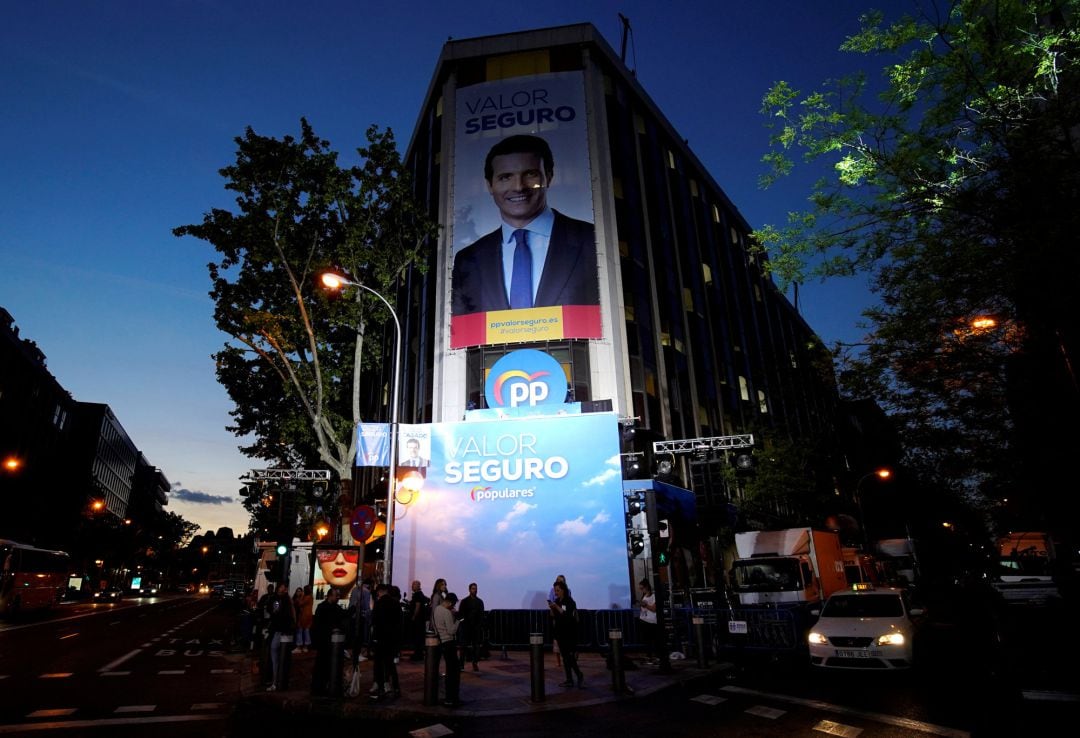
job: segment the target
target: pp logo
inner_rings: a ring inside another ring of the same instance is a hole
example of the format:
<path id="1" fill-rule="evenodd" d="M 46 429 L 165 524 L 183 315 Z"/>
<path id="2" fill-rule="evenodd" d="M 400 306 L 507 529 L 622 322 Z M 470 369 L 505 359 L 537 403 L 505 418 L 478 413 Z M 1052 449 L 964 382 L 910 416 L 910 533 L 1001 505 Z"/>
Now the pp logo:
<path id="1" fill-rule="evenodd" d="M 562 366 L 550 355 L 534 349 L 525 349 L 510 353 L 498 360 L 489 372 L 485 386 L 485 394 L 488 406 L 494 408 L 513 408 L 525 406 L 529 407 L 548 404 L 562 404 L 566 399 L 567 383 Z"/>

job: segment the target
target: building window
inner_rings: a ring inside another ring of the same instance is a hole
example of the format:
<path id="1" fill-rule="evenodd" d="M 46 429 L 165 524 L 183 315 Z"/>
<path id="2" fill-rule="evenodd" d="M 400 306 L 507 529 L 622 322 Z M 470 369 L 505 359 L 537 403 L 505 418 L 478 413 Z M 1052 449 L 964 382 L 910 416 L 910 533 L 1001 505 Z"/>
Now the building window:
<path id="1" fill-rule="evenodd" d="M 689 183 L 690 192 L 692 197 L 699 197 L 699 189 L 696 180 L 690 178 Z"/>
<path id="2" fill-rule="evenodd" d="M 613 177 L 612 181 L 614 197 L 618 199 L 624 199 L 623 186 L 621 178 L 617 177 Z"/>
<path id="3" fill-rule="evenodd" d="M 673 151 L 667 150 L 668 165 L 670 169 L 676 169 L 676 163 Z"/>
<path id="4" fill-rule="evenodd" d="M 754 297 L 757 302 L 762 302 L 763 298 L 761 290 L 759 285 L 755 284 L 753 286 Z"/>
<path id="5" fill-rule="evenodd" d="M 720 213 L 719 209 L 717 205 L 714 204 L 711 206 L 712 216 L 714 223 L 720 223 Z"/>
<path id="6" fill-rule="evenodd" d="M 739 382 L 740 399 L 744 401 L 750 401 L 749 388 L 747 380 L 744 376 L 740 375 L 738 378 Z"/>
<path id="7" fill-rule="evenodd" d="M 489 57 L 486 61 L 486 80 L 490 81 L 539 74 L 545 74 L 551 71 L 550 53 L 546 49 Z"/>
<path id="8" fill-rule="evenodd" d="M 759 410 L 761 414 L 768 414 L 768 408 L 765 393 L 759 389 L 757 392 L 759 406 Z"/>
<path id="9" fill-rule="evenodd" d="M 707 286 L 708 285 L 712 284 L 713 280 L 711 268 L 708 264 L 704 263 L 703 262 L 702 267 L 704 282 Z"/>
<path id="10" fill-rule="evenodd" d="M 683 288 L 683 306 L 685 311 L 690 312 L 694 312 L 694 304 L 692 292 L 690 288 Z"/>

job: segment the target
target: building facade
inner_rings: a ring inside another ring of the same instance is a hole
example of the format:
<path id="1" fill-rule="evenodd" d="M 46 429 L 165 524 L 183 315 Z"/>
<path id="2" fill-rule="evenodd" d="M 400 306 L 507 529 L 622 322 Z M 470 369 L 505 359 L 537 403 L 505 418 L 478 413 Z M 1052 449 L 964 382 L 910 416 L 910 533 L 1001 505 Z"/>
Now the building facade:
<path id="1" fill-rule="evenodd" d="M 492 365 L 508 352 L 523 348 L 540 349 L 559 360 L 571 388 L 568 399 L 611 409 L 636 423 L 646 441 L 702 438 L 773 431 L 797 438 L 829 431 L 837 408 L 832 363 L 814 333 L 767 275 L 762 256 L 749 248 L 751 228 L 594 26 L 585 24 L 446 43 L 442 50 L 406 156 L 420 199 L 443 227 L 426 272 L 410 274 L 397 298 L 406 345 L 401 416 L 419 422 L 460 420 L 467 411 L 484 407 L 484 385 Z M 532 302 L 512 306 L 512 223 L 524 220 L 512 211 L 542 196 L 552 214 L 545 226 L 528 225 L 527 240 L 539 235 L 538 261 L 532 265 Z M 726 454 L 677 459 L 684 479 L 690 480 L 693 460 L 699 506 L 721 505 L 732 494 L 707 465 L 730 462 Z M 533 172 L 502 171 L 540 138 L 551 152 L 533 155 Z M 525 184 L 508 182 L 515 176 L 534 177 Z M 580 251 L 568 265 L 567 249 Z"/>

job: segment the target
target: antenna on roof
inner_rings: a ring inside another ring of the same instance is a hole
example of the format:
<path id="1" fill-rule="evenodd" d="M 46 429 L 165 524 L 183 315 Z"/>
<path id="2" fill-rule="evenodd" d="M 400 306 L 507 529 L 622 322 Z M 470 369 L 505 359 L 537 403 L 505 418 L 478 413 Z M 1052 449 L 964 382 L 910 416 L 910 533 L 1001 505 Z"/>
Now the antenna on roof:
<path id="1" fill-rule="evenodd" d="M 618 16 L 623 26 L 620 57 L 622 62 L 626 65 L 626 56 L 628 35 L 632 37 L 632 31 L 629 20 L 619 12 Z M 630 68 L 631 74 L 636 75 L 636 46 L 635 48 L 635 68 Z"/>

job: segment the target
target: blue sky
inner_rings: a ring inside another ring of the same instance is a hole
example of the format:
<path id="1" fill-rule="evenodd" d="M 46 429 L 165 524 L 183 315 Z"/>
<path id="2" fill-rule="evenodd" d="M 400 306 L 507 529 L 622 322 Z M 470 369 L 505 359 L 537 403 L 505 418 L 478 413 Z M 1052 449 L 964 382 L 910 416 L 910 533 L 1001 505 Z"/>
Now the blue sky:
<path id="1" fill-rule="evenodd" d="M 665 0 L 549 2 L 533 5 L 492 3 L 236 0 L 67 0 L 6 4 L 0 44 L 0 304 L 11 312 L 24 337 L 37 341 L 53 374 L 78 400 L 109 403 L 138 447 L 176 486 L 168 508 L 207 528 L 246 529 L 246 514 L 237 502 L 238 475 L 265 464 L 244 459 L 226 427 L 230 402 L 215 378 L 211 356 L 226 339 L 214 327 L 206 266 L 216 255 L 206 243 L 171 236 L 173 226 L 198 222 L 206 210 L 232 204 L 217 171 L 234 160 L 234 138 L 250 125 L 262 135 L 297 134 L 301 115 L 350 162 L 369 124 L 391 127 L 404 150 L 445 40 L 591 21 L 618 52 L 621 41 L 620 12 L 634 29 L 626 56 L 642 84 L 753 227 L 779 222 L 805 202 L 806 180 L 764 192 L 756 185 L 768 136 L 758 111 L 763 92 L 778 78 L 805 88 L 865 61 L 836 50 L 867 8 L 908 3 L 812 0 L 745 3 Z M 859 313 L 871 298 L 858 279 L 803 286 L 799 302 L 807 321 L 827 341 L 860 339 Z"/>

